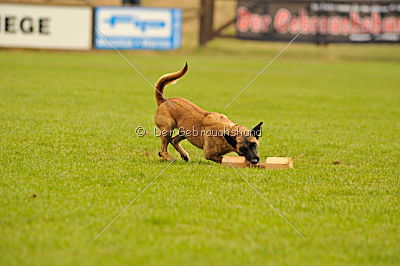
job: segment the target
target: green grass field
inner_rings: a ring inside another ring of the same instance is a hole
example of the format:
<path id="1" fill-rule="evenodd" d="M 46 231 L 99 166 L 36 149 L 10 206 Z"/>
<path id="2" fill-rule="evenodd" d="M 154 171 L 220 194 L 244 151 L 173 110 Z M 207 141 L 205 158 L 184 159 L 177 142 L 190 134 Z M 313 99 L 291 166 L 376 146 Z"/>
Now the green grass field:
<path id="1" fill-rule="evenodd" d="M 265 160 L 266 156 L 286 156 L 295 158 L 295 169 L 289 170 L 238 169 L 307 238 L 303 239 L 268 206 L 235 171 L 205 160 L 202 152 L 185 141 L 181 143 L 191 156 L 191 162 L 176 161 L 95 241 L 95 236 L 155 177 L 169 164 L 158 158 L 159 139 L 151 135 L 156 107 L 152 87 L 115 52 L 49 52 L 0 50 L 0 188 L 0 265 L 108 265 L 112 264 L 153 265 L 262 265 L 270 264 L 313 265 L 353 264 L 398 265 L 400 261 L 400 161 L 400 55 L 398 46 L 333 46 L 293 45 L 224 111 L 224 106 L 283 45 L 223 40 L 214 42 L 205 50 L 169 52 L 124 52 L 154 82 L 163 74 L 178 70 L 188 61 L 190 72 L 175 85 L 167 86 L 166 97 L 178 96 L 187 98 L 206 110 L 225 113 L 231 120 L 250 127 L 264 120 L 264 131 L 260 141 L 260 157 Z M 147 128 L 151 133 L 143 137 L 135 136 L 135 129 L 138 125 Z M 178 159 L 178 153 L 169 146 L 170 153 Z"/>

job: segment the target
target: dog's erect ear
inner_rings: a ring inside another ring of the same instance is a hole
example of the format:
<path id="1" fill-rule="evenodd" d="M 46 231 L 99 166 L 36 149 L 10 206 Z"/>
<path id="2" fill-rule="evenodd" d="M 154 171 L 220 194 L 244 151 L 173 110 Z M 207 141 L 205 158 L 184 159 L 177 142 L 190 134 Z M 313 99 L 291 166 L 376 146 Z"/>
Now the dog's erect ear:
<path id="1" fill-rule="evenodd" d="M 261 129 L 263 122 L 261 122 L 251 130 L 251 134 L 257 139 L 259 139 L 259 136 L 261 136 Z"/>
<path id="2" fill-rule="evenodd" d="M 237 143 L 235 138 L 226 134 L 224 134 L 224 137 L 225 139 L 228 143 L 229 144 L 234 148 L 236 148 L 236 145 Z"/>

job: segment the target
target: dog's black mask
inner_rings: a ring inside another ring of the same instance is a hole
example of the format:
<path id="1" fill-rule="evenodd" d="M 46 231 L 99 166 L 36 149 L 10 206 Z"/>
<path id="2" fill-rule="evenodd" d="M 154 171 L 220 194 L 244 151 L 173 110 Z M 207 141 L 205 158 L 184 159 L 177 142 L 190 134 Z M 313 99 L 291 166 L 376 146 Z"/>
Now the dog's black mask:
<path id="1" fill-rule="evenodd" d="M 249 132 L 251 134 L 239 134 L 235 137 L 233 137 L 228 135 L 224 135 L 224 137 L 229 144 L 234 147 L 236 152 L 241 156 L 245 157 L 247 161 L 253 164 L 257 164 L 259 162 L 258 149 L 258 144 L 259 146 L 258 140 L 261 134 L 261 130 L 262 122 L 261 122 Z"/>
<path id="2" fill-rule="evenodd" d="M 253 164 L 257 164 L 259 162 L 258 149 L 258 144 L 254 142 L 248 140 L 244 140 L 245 143 L 241 144 L 238 144 L 239 148 L 239 154 L 240 156 L 244 156 L 246 159 L 248 161 Z"/>

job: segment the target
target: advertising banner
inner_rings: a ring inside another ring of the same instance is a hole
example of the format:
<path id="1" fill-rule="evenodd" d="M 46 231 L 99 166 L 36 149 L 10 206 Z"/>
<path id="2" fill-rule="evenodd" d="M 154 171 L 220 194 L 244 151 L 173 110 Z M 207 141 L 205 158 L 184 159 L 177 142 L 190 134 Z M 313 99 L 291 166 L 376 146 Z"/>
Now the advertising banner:
<path id="1" fill-rule="evenodd" d="M 181 45 L 182 9 L 160 8 L 124 7 L 97 7 L 95 10 L 95 21 L 94 40 L 95 48 L 100 49 L 113 49 L 114 47 L 118 49 L 138 49 L 161 50 L 167 50 L 179 48 Z"/>
<path id="2" fill-rule="evenodd" d="M 303 30 L 297 40 L 321 43 L 338 42 L 400 42 L 400 2 L 340 2 L 336 1 L 332 2 L 292 1 L 239 0 L 237 10 L 237 21 L 236 26 L 238 38 L 247 39 L 253 39 L 277 41 L 289 41 L 296 34 Z"/>
<path id="3" fill-rule="evenodd" d="M 37 5 L 13 4 L 0 4 L 0 46 L 7 47 L 35 48 L 56 49 L 73 49 L 84 50 L 91 49 L 92 43 L 92 9 L 88 7 L 53 6 Z"/>

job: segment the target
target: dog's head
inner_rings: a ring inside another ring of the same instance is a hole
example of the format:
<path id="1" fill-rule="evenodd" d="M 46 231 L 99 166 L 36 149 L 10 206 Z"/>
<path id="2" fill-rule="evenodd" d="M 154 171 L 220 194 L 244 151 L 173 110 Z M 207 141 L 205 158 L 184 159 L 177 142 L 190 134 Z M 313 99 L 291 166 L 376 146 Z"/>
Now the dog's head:
<path id="1" fill-rule="evenodd" d="M 229 134 L 224 135 L 225 140 L 233 147 L 235 152 L 241 156 L 245 156 L 246 160 L 253 164 L 257 164 L 259 162 L 258 149 L 259 144 L 258 140 L 261 134 L 261 127 L 264 122 L 261 122 L 251 130 L 249 130 L 244 127 L 240 126 L 236 126 L 230 130 Z"/>

